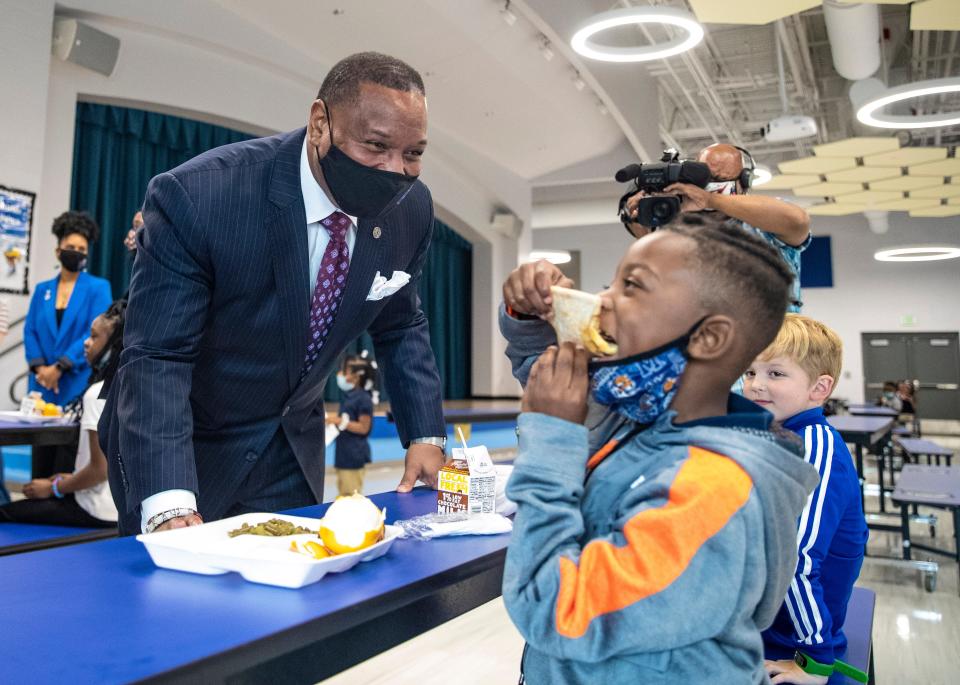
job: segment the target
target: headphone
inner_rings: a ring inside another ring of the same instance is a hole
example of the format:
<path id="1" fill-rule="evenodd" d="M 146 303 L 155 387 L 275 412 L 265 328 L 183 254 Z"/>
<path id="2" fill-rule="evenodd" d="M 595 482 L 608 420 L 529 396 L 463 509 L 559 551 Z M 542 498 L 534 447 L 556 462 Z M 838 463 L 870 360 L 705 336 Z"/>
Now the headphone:
<path id="1" fill-rule="evenodd" d="M 751 153 L 744 148 L 738 146 L 734 146 L 741 154 L 742 169 L 737 179 L 745 192 L 750 188 L 756 167 L 755 161 Z"/>

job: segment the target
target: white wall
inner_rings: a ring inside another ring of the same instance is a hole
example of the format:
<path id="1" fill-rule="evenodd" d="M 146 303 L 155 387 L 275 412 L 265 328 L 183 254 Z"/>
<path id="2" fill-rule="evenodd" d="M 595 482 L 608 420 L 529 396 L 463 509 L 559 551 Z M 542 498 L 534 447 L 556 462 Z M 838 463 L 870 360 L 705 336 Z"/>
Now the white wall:
<path id="1" fill-rule="evenodd" d="M 577 284 L 578 288 L 592 292 L 597 292 L 610 284 L 620 260 L 633 240 L 620 223 L 611 224 L 550 229 L 534 229 L 533 234 L 533 249 L 580 250 L 580 262 L 581 282 Z M 611 215 L 616 211 L 616 198 L 611 201 Z"/>
<path id="2" fill-rule="evenodd" d="M 955 218 L 934 219 L 909 217 L 904 213 L 891 213 L 889 233 L 878 236 L 869 230 L 862 215 L 832 218 L 814 216 L 813 227 L 815 234 L 832 236 L 834 289 L 804 289 L 804 313 L 821 320 L 836 330 L 844 342 L 844 371 L 835 395 L 855 401 L 864 401 L 861 333 L 905 331 L 932 332 L 957 331 L 960 327 L 960 260 L 902 263 L 877 262 L 872 255 L 879 249 L 916 244 L 942 244 L 960 246 L 960 222 Z M 912 326 L 901 325 L 901 316 L 912 315 L 916 320 Z"/>
<path id="3" fill-rule="evenodd" d="M 308 108 L 327 69 L 208 0 L 174 0 L 164 3 L 131 3 L 118 0 L 77 0 L 57 10 L 78 18 L 122 40 L 116 71 L 109 78 L 49 56 L 54 9 L 52 0 L 34 1 L 0 0 L 6 21 L 0 26 L 0 52 L 4 81 L 16 95 L 16 105 L 0 107 L 0 142 L 5 152 L 0 161 L 0 183 L 38 192 L 32 243 L 31 286 L 55 274 L 54 241 L 49 229 L 54 217 L 69 208 L 75 113 L 77 99 L 122 104 L 184 115 L 257 133 L 290 130 L 304 125 Z M 520 241 L 505 239 L 490 232 L 488 222 L 496 207 L 509 207 L 529 226 L 529 198 L 515 182 L 507 194 L 496 166 L 485 160 L 463 161 L 459 149 L 444 153 L 444 144 L 433 145 L 425 162 L 424 179 L 431 188 L 441 217 L 470 234 L 480 260 L 474 267 L 474 393 L 492 395 L 515 393 L 499 339 L 489 333 L 489 322 L 494 321 L 500 295 L 489 288 L 490 275 L 502 282 L 504 266 L 516 264 L 519 246 L 529 239 L 529 228 Z M 19 352 L 0 362 L 0 405 L 10 379 L 25 368 Z M 11 297 L 14 318 L 25 313 L 29 300 Z"/>
<path id="4" fill-rule="evenodd" d="M 884 235 L 872 234 L 862 214 L 849 217 L 812 217 L 814 235 L 831 235 L 834 287 L 829 289 L 804 289 L 804 313 L 821 320 L 835 329 L 844 341 L 844 370 L 835 395 L 855 401 L 863 401 L 863 375 L 860 339 L 863 332 L 914 330 L 919 331 L 957 331 L 960 327 L 960 260 L 912 263 L 875 262 L 872 254 L 880 249 L 911 244 L 943 244 L 960 246 L 960 222 L 956 218 L 936 219 L 911 219 L 904 213 L 890 213 L 890 231 Z M 581 288 L 594 292 L 609 283 L 620 259 L 631 241 L 619 223 L 600 226 L 534 230 L 534 248 L 581 250 Z M 913 315 L 916 324 L 909 327 L 901 325 L 901 316 Z"/>

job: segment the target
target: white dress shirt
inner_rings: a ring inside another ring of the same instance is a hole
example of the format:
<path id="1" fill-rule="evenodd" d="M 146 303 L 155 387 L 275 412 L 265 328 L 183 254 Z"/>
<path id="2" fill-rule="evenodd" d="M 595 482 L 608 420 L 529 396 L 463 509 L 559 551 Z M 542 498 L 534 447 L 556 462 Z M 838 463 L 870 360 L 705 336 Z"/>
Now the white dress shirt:
<path id="1" fill-rule="evenodd" d="M 309 166 L 307 154 L 307 143 L 305 138 L 300 157 L 300 177 L 301 189 L 305 210 L 306 221 L 310 279 L 308 284 L 312 300 L 312 295 L 325 251 L 330 241 L 330 235 L 320 222 L 338 209 L 317 182 Z M 144 533 L 148 521 L 157 514 L 180 508 L 197 510 L 196 495 L 191 491 L 180 489 L 174 489 L 154 494 L 142 501 L 141 508 L 141 526 Z M 352 260 L 357 231 L 357 217 L 347 215 L 351 221 L 351 225 L 346 234 L 345 238 L 348 248 L 348 259 Z"/>

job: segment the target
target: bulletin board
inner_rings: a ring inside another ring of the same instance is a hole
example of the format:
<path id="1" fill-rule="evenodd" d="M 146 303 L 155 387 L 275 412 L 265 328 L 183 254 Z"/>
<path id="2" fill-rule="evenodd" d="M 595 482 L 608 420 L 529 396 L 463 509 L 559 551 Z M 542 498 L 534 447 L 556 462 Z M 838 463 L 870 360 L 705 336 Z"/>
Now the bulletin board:
<path id="1" fill-rule="evenodd" d="M 28 282 L 30 258 L 29 252 L 34 208 L 36 197 L 34 193 L 0 185 L 0 252 L 3 258 L 0 262 L 0 293 L 29 294 Z"/>

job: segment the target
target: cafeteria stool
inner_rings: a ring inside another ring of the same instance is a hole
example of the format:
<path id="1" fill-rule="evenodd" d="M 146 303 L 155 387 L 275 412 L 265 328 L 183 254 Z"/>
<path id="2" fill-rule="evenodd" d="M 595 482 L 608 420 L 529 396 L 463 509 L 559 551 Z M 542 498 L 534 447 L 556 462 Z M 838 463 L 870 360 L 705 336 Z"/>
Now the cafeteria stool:
<path id="1" fill-rule="evenodd" d="M 843 627 L 848 642 L 843 661 L 868 674 L 868 685 L 875 684 L 874 665 L 872 646 L 872 633 L 876 601 L 876 593 L 868 588 L 854 587 L 848 603 L 846 616 Z M 829 685 L 859 685 L 857 681 L 836 672 L 829 680 Z"/>

